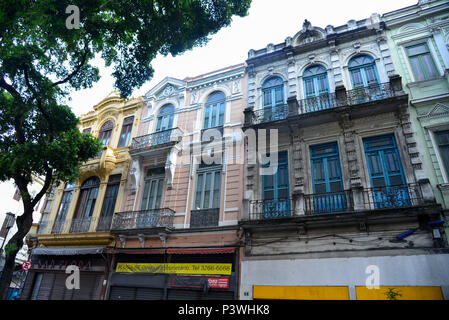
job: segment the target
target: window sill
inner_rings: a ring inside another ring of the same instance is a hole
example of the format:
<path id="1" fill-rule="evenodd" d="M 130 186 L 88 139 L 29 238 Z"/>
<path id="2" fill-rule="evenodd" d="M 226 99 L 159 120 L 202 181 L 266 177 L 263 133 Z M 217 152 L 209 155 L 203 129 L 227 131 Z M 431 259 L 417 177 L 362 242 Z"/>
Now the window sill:
<path id="1" fill-rule="evenodd" d="M 420 87 L 425 86 L 430 86 L 436 83 L 437 82 L 446 80 L 447 79 L 443 76 L 440 76 L 435 78 L 424 80 L 412 82 L 407 83 L 406 86 L 411 89 L 412 88 Z"/>

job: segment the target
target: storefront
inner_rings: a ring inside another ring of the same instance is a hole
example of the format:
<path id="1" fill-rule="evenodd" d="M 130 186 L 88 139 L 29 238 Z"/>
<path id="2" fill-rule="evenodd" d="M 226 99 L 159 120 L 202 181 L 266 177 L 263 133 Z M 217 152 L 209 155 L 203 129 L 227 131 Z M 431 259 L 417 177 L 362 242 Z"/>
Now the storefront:
<path id="1" fill-rule="evenodd" d="M 115 251 L 115 261 L 113 265 L 113 271 L 109 282 L 108 299 L 115 300 L 197 300 L 211 299 L 218 300 L 223 299 L 228 300 L 237 298 L 238 276 L 238 256 L 236 248 L 215 248 L 173 249 L 119 249 Z"/>
<path id="2" fill-rule="evenodd" d="M 105 279 L 107 279 L 108 261 L 108 255 L 103 247 L 92 247 L 88 248 L 35 248 L 32 253 L 31 257 L 32 267 L 29 272 L 21 296 L 21 300 L 99 300 L 103 299 L 105 288 Z M 72 276 L 74 272 L 65 273 L 68 266 L 76 266 L 79 271 L 79 289 L 68 288 L 66 284 L 68 277 Z"/>
<path id="3" fill-rule="evenodd" d="M 241 262 L 241 274 L 240 295 L 241 299 L 275 299 L 298 300 L 438 300 L 449 298 L 449 277 L 447 271 L 449 260 L 449 254 L 425 254 L 427 255 L 353 257 L 335 258 L 262 260 L 250 259 Z"/>

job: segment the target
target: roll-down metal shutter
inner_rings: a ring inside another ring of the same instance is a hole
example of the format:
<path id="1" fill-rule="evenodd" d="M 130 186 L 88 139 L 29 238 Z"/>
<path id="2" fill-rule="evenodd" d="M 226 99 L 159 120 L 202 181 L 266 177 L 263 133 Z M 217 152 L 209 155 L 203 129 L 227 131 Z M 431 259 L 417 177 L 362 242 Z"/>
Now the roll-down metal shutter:
<path id="1" fill-rule="evenodd" d="M 135 300 L 136 292 L 136 288 L 128 287 L 113 286 L 112 288 L 111 286 L 110 296 L 110 300 Z"/>
<path id="2" fill-rule="evenodd" d="M 36 297 L 36 300 L 49 300 L 53 286 L 55 277 L 55 273 L 44 273 L 41 280 L 38 293 Z"/>
<path id="3" fill-rule="evenodd" d="M 137 288 L 136 293 L 136 300 L 162 300 L 163 298 L 164 293 L 163 289 L 155 288 Z"/>

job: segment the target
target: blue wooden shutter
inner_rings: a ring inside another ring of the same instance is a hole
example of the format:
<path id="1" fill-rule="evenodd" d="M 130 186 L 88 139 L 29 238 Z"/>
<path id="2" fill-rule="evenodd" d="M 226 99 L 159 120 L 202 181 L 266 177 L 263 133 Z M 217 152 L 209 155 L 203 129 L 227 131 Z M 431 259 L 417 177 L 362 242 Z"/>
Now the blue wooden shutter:
<path id="1" fill-rule="evenodd" d="M 330 143 L 311 147 L 312 176 L 314 196 L 313 195 L 315 213 L 326 213 L 343 211 L 347 208 L 347 204 L 345 192 L 344 193 L 337 143 Z"/>
<path id="2" fill-rule="evenodd" d="M 262 177 L 263 191 L 262 189 L 263 204 L 262 208 L 264 217 L 269 218 L 285 216 L 290 216 L 289 184 L 288 167 L 288 155 L 287 151 L 278 152 L 278 168 L 276 173 L 272 175 L 263 175 Z M 268 168 L 269 164 L 263 166 Z"/>
<path id="3" fill-rule="evenodd" d="M 405 184 L 405 180 L 395 139 L 393 135 L 380 136 L 364 139 L 364 145 L 367 161 L 371 184 L 373 190 L 372 195 L 374 202 L 375 208 L 379 208 L 400 207 L 410 205 L 410 200 L 407 187 Z"/>

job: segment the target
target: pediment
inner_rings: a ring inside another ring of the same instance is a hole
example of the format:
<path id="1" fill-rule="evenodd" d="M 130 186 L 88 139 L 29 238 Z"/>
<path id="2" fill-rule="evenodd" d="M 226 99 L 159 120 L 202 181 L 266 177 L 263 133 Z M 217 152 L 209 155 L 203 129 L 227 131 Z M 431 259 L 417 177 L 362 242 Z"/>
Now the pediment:
<path id="1" fill-rule="evenodd" d="M 449 117 L 449 106 L 439 103 L 436 104 L 436 105 L 425 114 L 418 116 L 418 119 L 432 118 L 443 117 Z"/>
<path id="2" fill-rule="evenodd" d="M 124 100 L 123 99 L 120 94 L 116 90 L 112 90 L 105 98 L 94 106 L 94 110 L 97 111 L 101 108 L 102 109 L 108 105 L 112 103 L 122 102 Z"/>
<path id="3" fill-rule="evenodd" d="M 178 95 L 185 87 L 185 81 L 180 80 L 173 78 L 167 77 L 160 82 L 148 92 L 145 96 L 148 99 L 160 100 L 163 99 Z"/>
<path id="4" fill-rule="evenodd" d="M 317 41 L 325 38 L 326 34 L 324 30 L 318 27 L 314 27 L 308 20 L 305 20 L 303 24 L 303 28 L 293 37 L 293 42 L 296 46 L 305 44 Z"/>

